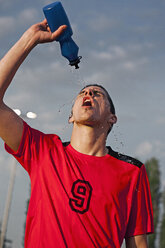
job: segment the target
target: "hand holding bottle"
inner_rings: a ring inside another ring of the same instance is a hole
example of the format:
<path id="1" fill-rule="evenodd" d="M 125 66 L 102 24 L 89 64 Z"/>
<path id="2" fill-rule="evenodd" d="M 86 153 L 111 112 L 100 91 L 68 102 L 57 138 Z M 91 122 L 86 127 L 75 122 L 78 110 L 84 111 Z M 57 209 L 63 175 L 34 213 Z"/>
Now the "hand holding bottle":
<path id="1" fill-rule="evenodd" d="M 52 33 L 47 23 L 47 21 L 46 19 L 41 22 L 33 25 L 27 30 L 27 33 L 30 38 L 31 36 L 34 43 L 34 45 L 36 45 L 40 43 L 43 43 L 55 41 L 64 31 L 67 27 L 66 25 L 63 25 L 59 27 L 56 31 Z M 26 31 L 25 34 L 26 36 Z"/>

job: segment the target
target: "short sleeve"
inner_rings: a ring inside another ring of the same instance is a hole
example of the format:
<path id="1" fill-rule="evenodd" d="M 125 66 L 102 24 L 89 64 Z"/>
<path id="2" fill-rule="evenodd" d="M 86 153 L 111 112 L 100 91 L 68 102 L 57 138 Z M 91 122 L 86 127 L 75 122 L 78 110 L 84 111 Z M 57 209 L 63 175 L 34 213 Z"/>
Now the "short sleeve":
<path id="1" fill-rule="evenodd" d="M 151 197 L 150 188 L 148 179 L 145 167 L 143 164 L 140 169 L 140 171 L 135 190 L 133 198 L 129 220 L 127 227 L 127 230 L 124 238 L 138 235 L 153 233 L 154 232 L 153 217 L 153 213 Z"/>
<path id="2" fill-rule="evenodd" d="M 44 134 L 41 132 L 37 130 L 32 128 L 25 122 L 24 123 L 23 133 L 22 138 L 19 147 L 17 151 L 13 151 L 5 142 L 5 148 L 7 152 L 14 156 L 17 160 L 25 169 L 29 174 L 31 173 L 32 165 L 35 166 L 39 160 L 40 155 L 43 149 L 43 144 Z"/>

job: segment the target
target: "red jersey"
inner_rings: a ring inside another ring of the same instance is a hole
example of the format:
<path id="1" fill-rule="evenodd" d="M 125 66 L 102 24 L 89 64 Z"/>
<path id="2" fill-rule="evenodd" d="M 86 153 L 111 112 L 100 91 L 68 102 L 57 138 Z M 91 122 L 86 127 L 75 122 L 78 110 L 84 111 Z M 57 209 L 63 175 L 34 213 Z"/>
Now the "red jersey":
<path id="1" fill-rule="evenodd" d="M 99 157 L 83 154 L 77 151 L 69 144 L 63 144 L 58 136 L 53 134 L 45 134 L 30 127 L 24 122 L 24 129 L 21 143 L 17 152 L 15 152 L 6 145 L 6 150 L 14 156 L 28 172 L 31 180 L 31 195 L 27 217 L 25 239 L 25 247 L 30 248 L 90 248 L 119 248 L 126 237 L 149 233 L 153 232 L 153 219 L 152 206 L 149 185 L 144 165 L 138 161 L 130 157 L 116 153 L 109 147 L 109 154 Z"/>

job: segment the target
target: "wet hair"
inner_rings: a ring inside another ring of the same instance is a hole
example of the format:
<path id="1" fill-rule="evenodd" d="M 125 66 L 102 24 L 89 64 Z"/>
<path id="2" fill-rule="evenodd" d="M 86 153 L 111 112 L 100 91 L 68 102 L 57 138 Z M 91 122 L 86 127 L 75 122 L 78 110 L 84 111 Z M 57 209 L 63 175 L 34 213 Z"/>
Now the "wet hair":
<path id="1" fill-rule="evenodd" d="M 96 84 L 88 84 L 84 86 L 80 91 L 80 92 L 86 88 L 91 86 L 95 86 L 100 88 L 103 89 L 106 94 L 108 100 L 110 105 L 110 112 L 115 115 L 116 112 L 115 109 L 113 102 L 108 92 L 102 85 Z M 109 134 L 113 126 L 113 123 L 112 126 L 108 129 L 107 136 Z M 71 118 L 72 114 L 72 109 L 71 112 L 71 116 L 70 114 L 69 119 Z"/>

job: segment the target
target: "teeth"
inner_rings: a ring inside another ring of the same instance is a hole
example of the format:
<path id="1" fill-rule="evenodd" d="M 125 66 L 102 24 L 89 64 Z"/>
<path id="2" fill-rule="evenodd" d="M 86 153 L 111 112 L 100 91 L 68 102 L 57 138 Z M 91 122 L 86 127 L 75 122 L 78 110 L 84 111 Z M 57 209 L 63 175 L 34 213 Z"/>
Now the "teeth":
<path id="1" fill-rule="evenodd" d="M 83 103 L 83 106 L 92 106 L 90 99 L 85 99 Z"/>

